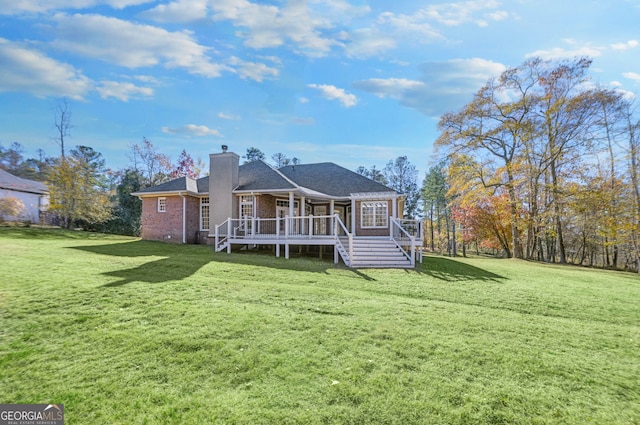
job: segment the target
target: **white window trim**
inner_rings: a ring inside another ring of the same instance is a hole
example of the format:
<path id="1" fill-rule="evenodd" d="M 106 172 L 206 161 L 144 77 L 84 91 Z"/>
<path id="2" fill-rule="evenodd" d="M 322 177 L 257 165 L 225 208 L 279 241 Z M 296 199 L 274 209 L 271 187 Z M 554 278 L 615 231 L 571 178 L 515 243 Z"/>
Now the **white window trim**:
<path id="1" fill-rule="evenodd" d="M 379 200 L 381 201 L 361 201 L 360 210 L 360 227 L 363 229 L 385 229 L 389 227 L 389 216 L 388 211 L 389 209 L 387 201 Z M 371 226 L 365 225 L 364 215 L 364 211 L 365 207 L 371 205 L 369 204 L 373 204 L 373 222 L 375 224 Z M 384 214 L 384 225 L 376 225 L 377 219 L 381 214 L 378 210 L 381 209 L 375 205 L 380 203 L 385 203 Z"/>
<path id="2" fill-rule="evenodd" d="M 165 197 L 159 197 L 157 201 L 157 212 L 163 213 L 167 211 L 167 198 Z"/>
<path id="3" fill-rule="evenodd" d="M 209 216 L 207 221 L 209 222 L 210 218 L 211 211 L 210 204 L 210 198 L 208 197 L 203 197 L 205 198 L 200 198 L 200 230 L 203 231 L 209 231 L 210 229 L 209 230 L 210 223 L 207 224 L 209 225 L 205 228 L 203 220 L 203 207 L 205 206 L 209 208 L 208 211 Z"/>
<path id="4" fill-rule="evenodd" d="M 255 216 L 255 195 L 241 195 L 239 201 L 239 218 L 251 217 Z M 250 215 L 243 214 L 243 207 L 249 207 L 250 205 L 251 213 Z"/>

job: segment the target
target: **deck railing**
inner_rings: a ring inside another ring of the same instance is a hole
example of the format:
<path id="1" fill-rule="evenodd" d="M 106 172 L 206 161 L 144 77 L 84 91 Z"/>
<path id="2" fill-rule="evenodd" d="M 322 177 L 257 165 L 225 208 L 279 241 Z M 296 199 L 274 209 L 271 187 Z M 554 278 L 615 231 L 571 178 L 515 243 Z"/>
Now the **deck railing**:
<path id="1" fill-rule="evenodd" d="M 310 215 L 303 217 L 263 218 L 247 217 L 236 219 L 229 218 L 224 222 L 215 226 L 215 246 L 217 251 L 224 249 L 230 240 L 247 239 L 273 239 L 280 240 L 297 239 L 334 238 L 340 234 L 340 228 L 344 228 L 343 236 L 347 234 L 346 229 L 337 215 L 330 215 L 316 216 Z M 334 224 L 335 220 L 340 221 L 341 227 Z"/>
<path id="2" fill-rule="evenodd" d="M 390 236 L 391 238 L 410 261 L 412 266 L 415 266 L 416 256 L 417 254 L 421 263 L 422 261 L 422 254 L 421 246 L 416 246 L 416 239 L 421 240 L 422 238 L 422 222 L 417 220 L 397 219 L 390 217 L 390 221 L 391 225 L 390 230 Z"/>
<path id="3" fill-rule="evenodd" d="M 353 235 L 348 230 L 337 213 L 334 217 L 333 225 L 334 229 L 333 233 L 334 233 L 336 244 L 336 249 L 342 256 L 344 263 L 350 267 L 353 256 Z M 336 264 L 338 261 L 337 256 L 335 260 Z M 345 242 L 348 246 L 344 247 Z M 347 255 L 343 255 L 344 252 Z"/>
<path id="4" fill-rule="evenodd" d="M 242 240 L 248 243 L 258 243 L 262 240 L 269 244 L 284 245 L 287 253 L 289 244 L 293 244 L 297 241 L 303 244 L 313 244 L 313 240 L 323 239 L 322 244 L 333 243 L 347 265 L 351 263 L 353 256 L 353 235 L 348 229 L 337 214 L 332 215 L 296 217 L 270 218 L 264 218 L 246 217 L 238 219 L 227 219 L 224 223 L 215 226 L 215 250 L 220 251 L 226 248 L 229 253 L 232 241 L 238 242 Z M 415 220 L 407 220 L 390 218 L 390 237 L 409 260 L 414 267 L 416 262 L 416 256 L 422 263 L 422 252 L 418 242 L 422 240 L 422 222 Z"/>

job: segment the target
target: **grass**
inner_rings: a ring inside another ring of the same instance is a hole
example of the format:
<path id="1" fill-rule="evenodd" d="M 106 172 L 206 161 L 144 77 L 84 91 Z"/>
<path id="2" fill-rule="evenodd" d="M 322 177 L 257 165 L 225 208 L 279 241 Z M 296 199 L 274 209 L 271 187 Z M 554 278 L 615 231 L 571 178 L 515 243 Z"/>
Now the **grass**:
<path id="1" fill-rule="evenodd" d="M 168 245 L 128 238 L 59 230 L 0 228 L 0 403 L 63 403 L 67 424 L 617 424 L 640 424 L 640 277 L 633 274 L 505 260 L 427 257 L 423 266 L 415 270 L 352 270 L 316 259 L 293 258 L 289 260 L 256 254 L 213 254 L 208 247 Z"/>

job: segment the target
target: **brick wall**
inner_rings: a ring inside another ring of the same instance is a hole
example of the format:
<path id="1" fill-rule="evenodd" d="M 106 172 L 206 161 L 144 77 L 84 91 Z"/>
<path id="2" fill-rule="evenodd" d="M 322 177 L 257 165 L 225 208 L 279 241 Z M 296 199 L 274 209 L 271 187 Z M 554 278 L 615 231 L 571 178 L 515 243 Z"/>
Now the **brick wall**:
<path id="1" fill-rule="evenodd" d="M 264 218 L 272 218 L 276 217 L 276 198 L 271 195 L 260 195 L 256 197 L 256 209 L 257 217 Z"/>
<path id="2" fill-rule="evenodd" d="M 183 237 L 182 233 L 183 229 L 183 216 L 182 212 L 183 206 L 183 198 L 179 196 L 166 196 L 166 212 L 158 212 L 158 198 L 143 198 L 142 203 L 142 233 L 141 238 L 149 240 L 156 240 L 174 243 L 182 243 Z M 186 196 L 185 202 L 187 214 L 186 219 L 186 243 L 191 244 L 209 244 L 214 243 L 207 238 L 209 231 L 200 231 L 200 199 L 190 196 Z"/>
<path id="3" fill-rule="evenodd" d="M 356 214 L 356 236 L 387 236 L 391 233 L 388 227 L 384 228 L 361 228 L 361 201 L 356 201 L 356 211 L 353 212 Z M 387 201 L 388 207 L 388 212 L 390 216 L 392 212 L 392 200 Z"/>

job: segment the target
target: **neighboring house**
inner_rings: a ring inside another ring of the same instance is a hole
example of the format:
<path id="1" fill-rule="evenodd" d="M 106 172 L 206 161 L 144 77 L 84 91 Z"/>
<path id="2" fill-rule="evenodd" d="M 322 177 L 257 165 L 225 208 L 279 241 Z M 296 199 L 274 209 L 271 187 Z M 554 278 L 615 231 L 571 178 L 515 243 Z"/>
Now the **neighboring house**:
<path id="1" fill-rule="evenodd" d="M 44 183 L 32 180 L 25 179 L 15 176 L 4 170 L 0 169 L 0 199 L 7 198 L 16 198 L 21 201 L 24 207 L 18 216 L 10 217 L 4 217 L 5 220 L 12 221 L 29 221 L 33 223 L 39 223 L 41 214 L 47 210 L 49 199 L 49 191 Z"/>
<path id="2" fill-rule="evenodd" d="M 142 238 L 183 243 L 209 243 L 217 252 L 225 249 L 230 253 L 232 245 L 257 246 L 272 245 L 278 257 L 282 246 L 288 259 L 291 246 L 329 246 L 333 248 L 335 262 L 340 256 L 346 264 L 353 267 L 409 267 L 415 265 L 416 252 L 420 253 L 421 240 L 421 225 L 418 221 L 402 220 L 404 196 L 384 185 L 332 163 L 291 165 L 276 169 L 261 161 L 239 165 L 239 155 L 224 151 L 210 156 L 210 175 L 196 180 L 184 177 L 133 193 L 142 199 Z"/>

